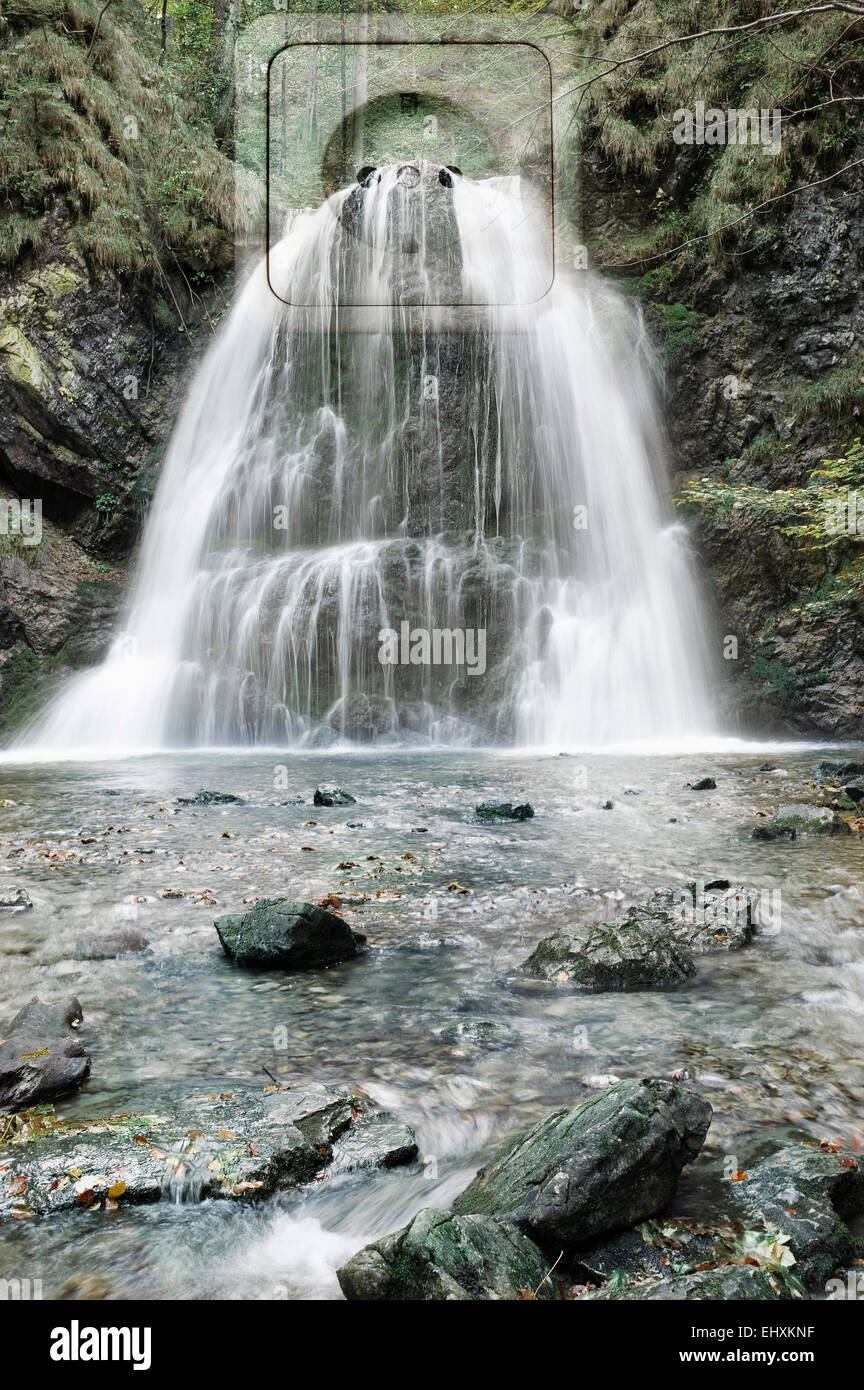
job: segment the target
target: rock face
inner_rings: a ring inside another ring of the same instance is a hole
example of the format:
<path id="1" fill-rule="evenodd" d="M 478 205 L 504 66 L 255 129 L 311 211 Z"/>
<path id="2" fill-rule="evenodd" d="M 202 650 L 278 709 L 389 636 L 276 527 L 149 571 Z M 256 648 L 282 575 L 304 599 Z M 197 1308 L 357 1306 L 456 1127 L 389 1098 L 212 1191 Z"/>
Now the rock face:
<path id="1" fill-rule="evenodd" d="M 628 1227 L 663 1209 L 672 1197 L 682 1168 L 699 1153 L 711 1119 L 711 1106 L 694 1092 L 668 1081 L 622 1081 L 578 1107 L 555 1112 L 500 1150 L 454 1203 L 454 1212 L 490 1215 L 513 1222 L 548 1250 L 571 1247 L 605 1233 Z"/>
<path id="2" fill-rule="evenodd" d="M 527 974 L 559 983 L 573 984 L 597 992 L 619 990 L 642 990 L 680 984 L 696 972 L 690 954 L 676 941 L 668 920 L 643 920 L 632 914 L 617 923 L 575 924 L 565 927 L 541 941 L 521 968 Z"/>
<path id="3" fill-rule="evenodd" d="M 705 265 L 684 275 L 671 296 L 694 307 L 692 341 L 667 376 L 667 418 L 677 467 L 690 477 L 714 479 L 740 489 L 741 506 L 689 509 L 704 576 L 716 595 L 719 633 L 737 634 L 740 660 L 718 663 L 729 682 L 728 717 L 751 730 L 817 732 L 825 736 L 859 738 L 864 724 L 864 627 L 860 615 L 860 594 L 840 592 L 825 603 L 823 588 L 834 587 L 833 573 L 848 562 L 834 549 L 802 548 L 800 538 L 781 534 L 763 509 L 748 506 L 746 488 L 785 489 L 806 486 L 810 474 L 826 458 L 837 458 L 860 431 L 860 352 L 864 274 L 859 251 L 864 223 L 864 178 L 857 168 L 848 179 L 806 191 L 782 204 L 769 251 L 737 262 L 738 270 Z M 682 174 L 664 170 L 663 189 L 688 197 L 695 151 L 682 147 L 675 155 Z"/>
<path id="4" fill-rule="evenodd" d="M 320 807 L 328 807 L 350 805 L 356 804 L 356 798 L 340 787 L 324 788 L 315 788 L 313 800 L 314 805 Z"/>
<path id="5" fill-rule="evenodd" d="M 355 957 L 367 938 L 353 930 L 338 916 L 310 903 L 277 898 L 260 900 L 245 914 L 221 916 L 213 923 L 225 951 L 238 965 L 267 967 L 294 971 L 333 965 Z"/>
<path id="6" fill-rule="evenodd" d="M 368 1133 L 367 1150 L 370 1162 L 386 1165 L 410 1161 L 417 1154 L 410 1131 L 383 1112 L 361 1090 L 310 1084 L 287 1089 L 268 1088 L 267 1092 L 231 1092 L 195 1098 L 166 1115 L 126 1114 L 74 1124 L 58 1122 L 24 1142 L 12 1142 L 0 1151 L 0 1216 L 11 1216 L 15 1210 L 48 1213 L 89 1208 L 109 1198 L 122 1204 L 154 1202 L 162 1198 L 252 1200 L 297 1187 L 329 1172 L 340 1149 Z"/>
<path id="7" fill-rule="evenodd" d="M 34 997 L 12 1020 L 4 1031 L 4 1039 L 0 1044 L 0 1112 L 14 1112 L 67 1094 L 78 1089 L 90 1074 L 91 1061 L 74 1032 L 84 1018 L 78 999 L 71 998 L 59 1004 L 45 1004 Z"/>
<path id="8" fill-rule="evenodd" d="M 776 816 L 765 826 L 758 826 L 754 832 L 754 838 L 763 839 L 795 838 L 799 835 L 847 835 L 852 833 L 845 819 L 830 808 L 814 806 L 802 803 L 780 805 Z"/>
<path id="9" fill-rule="evenodd" d="M 544 1280 L 551 1265 L 537 1247 L 516 1228 L 483 1215 L 453 1215 L 434 1209 L 425 1209 L 401 1230 L 361 1250 L 336 1273 L 341 1287 L 348 1300 L 391 1300 L 466 1301 L 516 1299 L 523 1288 L 544 1299 L 556 1296 L 557 1290 L 552 1280 Z"/>
<path id="10" fill-rule="evenodd" d="M 754 1266 L 741 1265 L 721 1267 L 614 1290 L 602 1289 L 583 1295 L 579 1302 L 616 1300 L 635 1301 L 655 1300 L 659 1301 L 724 1300 L 777 1301 L 782 1297 L 767 1274 Z"/>
<path id="11" fill-rule="evenodd" d="M 858 1244 L 845 1223 L 847 1219 L 864 1211 L 864 1172 L 858 1155 L 848 1152 L 827 1152 L 815 1147 L 803 1146 L 785 1148 L 762 1163 L 733 1188 L 735 1199 L 749 1215 L 777 1225 L 789 1238 L 789 1247 L 797 1261 L 795 1271 L 806 1284 L 822 1282 L 859 1253 Z"/>
<path id="12" fill-rule="evenodd" d="M 534 814 L 533 808 L 529 803 L 515 804 L 508 802 L 497 803 L 491 802 L 484 802 L 475 806 L 475 817 L 480 820 L 488 820 L 503 819 L 521 821 L 532 818 Z"/>

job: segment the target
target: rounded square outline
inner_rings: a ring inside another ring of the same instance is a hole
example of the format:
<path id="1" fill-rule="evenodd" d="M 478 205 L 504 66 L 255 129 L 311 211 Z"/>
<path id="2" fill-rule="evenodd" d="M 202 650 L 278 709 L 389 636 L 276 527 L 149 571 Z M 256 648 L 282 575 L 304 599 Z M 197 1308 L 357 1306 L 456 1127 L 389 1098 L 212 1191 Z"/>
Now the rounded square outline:
<path id="1" fill-rule="evenodd" d="M 553 288 L 555 281 L 555 181 L 554 138 L 554 87 L 552 65 L 546 53 L 534 41 L 518 39 L 440 39 L 420 40 L 387 38 L 371 40 L 299 40 L 287 42 L 274 52 L 267 63 L 265 91 L 265 164 L 266 168 L 265 229 L 265 273 L 268 289 L 280 303 L 291 309 L 304 309 L 312 306 L 284 299 L 273 287 L 270 274 L 271 236 L 271 186 L 270 182 L 271 150 L 271 70 L 276 60 L 289 49 L 296 48 L 466 47 L 524 47 L 532 49 L 539 54 L 546 66 L 549 87 L 548 104 L 551 157 L 549 164 L 551 271 L 550 281 L 543 293 L 535 299 L 519 303 L 488 301 L 461 301 L 456 304 L 442 300 L 420 305 L 398 305 L 389 300 L 374 302 L 367 301 L 339 306 L 346 311 L 388 308 L 424 309 L 529 308 L 542 302 Z"/>

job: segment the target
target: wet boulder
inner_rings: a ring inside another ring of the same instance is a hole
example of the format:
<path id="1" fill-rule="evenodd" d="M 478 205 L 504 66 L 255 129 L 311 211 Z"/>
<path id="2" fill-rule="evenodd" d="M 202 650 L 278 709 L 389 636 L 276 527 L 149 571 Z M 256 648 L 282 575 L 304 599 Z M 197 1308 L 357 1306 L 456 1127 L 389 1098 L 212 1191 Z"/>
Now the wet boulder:
<path id="1" fill-rule="evenodd" d="M 757 1166 L 733 1187 L 734 1200 L 749 1217 L 774 1224 L 789 1237 L 788 1245 L 796 1260 L 795 1271 L 805 1284 L 821 1284 L 836 1270 L 861 1254 L 860 1243 L 850 1232 L 846 1221 L 864 1211 L 864 1171 L 860 1154 L 801 1144 L 783 1149 Z"/>
<path id="2" fill-rule="evenodd" d="M 760 841 L 794 841 L 797 837 L 796 829 L 786 826 L 776 824 L 772 822 L 756 825 L 752 833 L 752 839 Z"/>
<path id="3" fill-rule="evenodd" d="M 279 898 L 261 900 L 245 913 L 220 916 L 214 924 L 224 950 L 238 965 L 266 967 L 294 971 L 330 966 L 356 957 L 366 938 L 352 930 L 340 917 L 312 903 Z"/>
<path id="4" fill-rule="evenodd" d="M 437 1035 L 443 1042 L 458 1045 L 470 1045 L 495 1050 L 512 1047 L 519 1042 L 518 1034 L 507 1025 L 490 1020 L 474 1019 L 459 1019 L 435 1031 Z"/>
<path id="5" fill-rule="evenodd" d="M 818 766 L 816 773 L 816 780 L 820 782 L 839 786 L 845 780 L 864 777 L 864 763 L 853 761 L 823 761 Z"/>
<path id="6" fill-rule="evenodd" d="M 413 1162 L 418 1157 L 418 1146 L 412 1128 L 385 1112 L 371 1112 L 362 1125 L 354 1125 L 340 1137 L 333 1148 L 332 1161 L 334 1171 L 353 1171 L 359 1169 L 399 1166 Z"/>
<path id="7" fill-rule="evenodd" d="M 515 804 L 510 802 L 504 802 L 498 803 L 489 801 L 477 804 L 475 808 L 475 817 L 482 821 L 504 820 L 521 821 L 533 818 L 534 814 L 533 807 L 528 803 Z"/>
<path id="8" fill-rule="evenodd" d="M 30 1212 L 42 1214 L 89 1209 L 112 1201 L 124 1205 L 185 1198 L 254 1201 L 277 1192 L 291 1190 L 327 1175 L 341 1146 L 365 1144 L 368 1166 L 391 1166 L 412 1160 L 416 1152 L 413 1135 L 358 1088 L 311 1083 L 283 1089 L 235 1090 L 174 1101 L 158 1113 L 123 1114 L 82 1121 L 44 1120 L 35 1133 L 3 1147 L 0 1177 L 0 1217 Z"/>
<path id="9" fill-rule="evenodd" d="M 692 882 L 677 890 L 662 890 L 652 896 L 645 905 L 634 910 L 636 916 L 645 921 L 668 922 L 677 940 L 695 956 L 739 949 L 749 943 L 759 928 L 760 894 L 756 891 L 725 880 L 716 880 L 707 884 Z"/>
<path id="10" fill-rule="evenodd" d="M 699 791 L 716 789 L 716 781 L 712 777 L 706 776 L 689 783 L 686 785 L 690 789 Z"/>
<path id="11" fill-rule="evenodd" d="M 91 1061 L 75 1032 L 84 1018 L 79 1001 L 71 997 L 57 1004 L 46 1004 L 34 997 L 9 1023 L 0 1036 L 0 1112 L 16 1112 L 78 1090 L 90 1073 Z"/>
<path id="12" fill-rule="evenodd" d="M 23 887 L 0 890 L 0 911 L 18 912 L 31 910 L 33 905 L 28 893 Z"/>
<path id="13" fill-rule="evenodd" d="M 513 1223 L 548 1250 L 568 1248 L 632 1225 L 662 1210 L 671 1201 L 682 1168 L 700 1152 L 712 1115 L 711 1105 L 693 1091 L 670 1081 L 646 1079 L 621 1081 L 577 1107 L 556 1111 L 501 1148 L 454 1203 L 454 1211 L 494 1216 Z"/>
<path id="14" fill-rule="evenodd" d="M 323 788 L 319 787 L 315 789 L 313 800 L 314 805 L 318 807 L 329 807 L 351 805 L 356 804 L 356 798 L 348 792 L 339 787 Z"/>
<path id="15" fill-rule="evenodd" d="M 641 917 L 632 909 L 627 916 L 614 923 L 575 923 L 564 927 L 540 942 L 521 968 L 524 973 L 557 983 L 574 985 L 594 992 L 643 990 L 680 984 L 696 972 L 690 952 L 675 938 L 671 921 L 667 916 Z"/>
<path id="16" fill-rule="evenodd" d="M 347 1300 L 477 1301 L 518 1299 L 521 1290 L 527 1290 L 542 1299 L 558 1296 L 553 1279 L 546 1279 L 551 1265 L 534 1243 L 512 1225 L 484 1215 L 455 1215 L 431 1208 L 420 1211 L 407 1226 L 360 1251 L 336 1273 Z"/>

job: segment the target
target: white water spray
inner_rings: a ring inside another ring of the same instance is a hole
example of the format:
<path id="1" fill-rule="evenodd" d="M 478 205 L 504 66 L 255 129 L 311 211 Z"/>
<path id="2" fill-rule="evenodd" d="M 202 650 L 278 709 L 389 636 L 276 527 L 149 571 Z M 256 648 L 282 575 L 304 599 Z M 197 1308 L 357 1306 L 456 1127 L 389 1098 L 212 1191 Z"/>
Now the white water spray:
<path id="1" fill-rule="evenodd" d="M 662 465 L 652 388 L 636 318 L 615 294 L 586 276 L 559 275 L 550 292 L 517 179 L 455 180 L 449 189 L 428 169 L 414 188 L 404 184 L 394 166 L 293 220 L 271 257 L 270 282 L 290 291 L 291 310 L 270 291 L 263 265 L 253 274 L 194 380 L 167 453 L 123 624 L 103 665 L 74 677 L 23 737 L 26 746 L 59 751 L 282 743 L 317 746 L 343 741 L 433 744 L 501 742 L 575 747 L 703 734 L 711 728 L 702 621 L 679 527 L 671 526 L 661 498 Z M 459 665 L 381 665 L 378 634 L 408 621 L 413 630 L 484 631 L 487 670 L 473 681 Z M 379 304 L 363 333 L 343 327 L 344 304 Z M 448 296 L 471 307 L 453 329 L 435 306 Z"/>

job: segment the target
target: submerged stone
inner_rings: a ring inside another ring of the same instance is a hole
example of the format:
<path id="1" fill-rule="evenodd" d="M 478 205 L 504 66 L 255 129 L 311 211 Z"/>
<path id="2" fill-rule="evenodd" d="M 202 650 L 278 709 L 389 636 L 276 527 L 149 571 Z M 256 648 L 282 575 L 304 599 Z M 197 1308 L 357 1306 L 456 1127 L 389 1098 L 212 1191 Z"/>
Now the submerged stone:
<path id="1" fill-rule="evenodd" d="M 91 933 L 81 937 L 76 944 L 74 954 L 76 959 L 96 961 L 115 958 L 125 954 L 141 952 L 149 946 L 149 939 L 139 931 L 130 928 L 100 933 Z"/>
<path id="2" fill-rule="evenodd" d="M 631 1226 L 662 1210 L 673 1197 L 681 1169 L 699 1153 L 712 1116 L 711 1105 L 692 1090 L 671 1082 L 648 1079 L 621 1081 L 578 1107 L 556 1111 L 502 1148 L 454 1203 L 454 1212 L 490 1215 L 513 1222 L 548 1249 L 568 1248 L 598 1236 Z"/>
<path id="3" fill-rule="evenodd" d="M 233 794 L 229 794 L 211 790 L 201 789 L 192 798 L 177 798 L 177 805 L 211 805 L 234 804 L 244 804 L 243 798 Z"/>
<path id="4" fill-rule="evenodd" d="M 366 938 L 353 930 L 339 917 L 312 903 L 277 898 L 261 900 L 245 913 L 224 915 L 215 920 L 214 925 L 225 952 L 239 965 L 268 967 L 289 970 L 303 970 L 332 965 L 356 957 Z"/>
<path id="5" fill-rule="evenodd" d="M 497 803 L 491 802 L 484 802 L 475 806 L 475 815 L 477 819 L 482 820 L 507 819 L 517 821 L 523 821 L 534 816 L 534 809 L 529 803 L 515 804 L 508 802 Z"/>
<path id="6" fill-rule="evenodd" d="M 709 790 L 716 789 L 716 781 L 712 778 L 706 776 L 696 781 L 687 784 L 688 788 L 694 790 Z"/>
<path id="7" fill-rule="evenodd" d="M 440 1029 L 437 1035 L 445 1042 L 455 1044 L 464 1043 L 494 1049 L 513 1047 L 518 1041 L 518 1035 L 508 1026 L 494 1021 L 465 1019 L 456 1021 Z"/>
<path id="8" fill-rule="evenodd" d="M 430 1208 L 419 1212 L 407 1226 L 358 1252 L 336 1275 L 348 1300 L 480 1301 L 518 1299 L 522 1290 L 534 1293 L 539 1300 L 558 1296 L 554 1278 L 546 1279 L 551 1263 L 534 1244 L 514 1226 L 484 1215 L 457 1215 Z"/>

